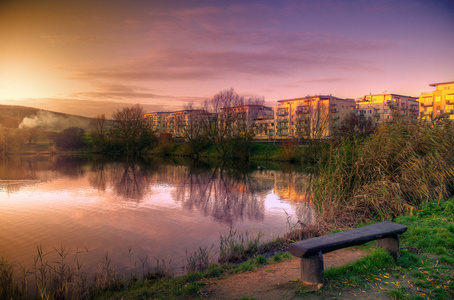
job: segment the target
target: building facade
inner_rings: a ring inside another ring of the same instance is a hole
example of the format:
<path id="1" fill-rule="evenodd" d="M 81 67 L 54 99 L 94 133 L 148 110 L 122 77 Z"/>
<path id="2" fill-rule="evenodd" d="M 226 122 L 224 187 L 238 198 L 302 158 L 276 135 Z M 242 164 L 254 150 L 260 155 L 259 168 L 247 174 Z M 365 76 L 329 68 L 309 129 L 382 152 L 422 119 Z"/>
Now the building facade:
<path id="1" fill-rule="evenodd" d="M 190 135 L 198 134 L 202 127 L 204 118 L 209 115 L 203 110 L 181 110 L 183 111 L 170 112 L 168 116 L 165 119 L 165 133 L 172 134 L 173 137 L 184 138 Z"/>
<path id="2" fill-rule="evenodd" d="M 262 105 L 244 105 L 232 107 L 222 109 L 218 117 L 218 128 L 221 130 L 231 130 L 239 133 L 242 132 L 250 134 L 253 134 L 255 139 L 261 139 L 268 138 L 270 129 L 270 124 L 274 125 L 272 120 L 274 117 L 274 113 L 272 108 Z"/>
<path id="3" fill-rule="evenodd" d="M 430 87 L 435 87 L 435 91 L 427 93 L 423 93 L 419 96 L 420 110 L 420 115 L 423 120 L 431 120 L 437 118 L 443 118 L 454 119 L 454 81 L 449 82 L 429 84 Z"/>
<path id="4" fill-rule="evenodd" d="M 372 121 L 373 124 L 377 124 L 386 122 L 398 116 L 411 118 L 412 119 L 417 119 L 419 115 L 419 106 L 418 99 L 414 97 L 394 94 L 377 94 L 366 95 L 359 99 L 356 104 L 357 114 L 364 117 L 368 120 Z"/>
<path id="5" fill-rule="evenodd" d="M 275 139 L 300 138 L 311 138 L 316 139 L 328 137 L 334 133 L 342 120 L 351 113 L 355 113 L 355 103 L 354 99 L 343 99 L 335 97 L 331 95 L 322 95 L 318 96 L 309 96 L 300 98 L 281 100 L 277 101 L 280 103 L 274 108 L 275 116 Z"/>
<path id="6" fill-rule="evenodd" d="M 165 118 L 171 113 L 169 112 L 155 112 L 151 113 L 144 114 L 144 118 L 148 121 L 151 126 L 153 131 L 157 133 L 165 133 L 166 131 L 166 125 Z"/>

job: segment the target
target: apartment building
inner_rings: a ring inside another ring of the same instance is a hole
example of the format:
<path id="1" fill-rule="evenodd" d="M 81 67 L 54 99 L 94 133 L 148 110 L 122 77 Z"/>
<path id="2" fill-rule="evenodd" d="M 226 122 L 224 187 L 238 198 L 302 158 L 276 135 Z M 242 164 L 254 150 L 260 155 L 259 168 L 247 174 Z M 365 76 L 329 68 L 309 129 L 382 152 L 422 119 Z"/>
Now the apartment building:
<path id="1" fill-rule="evenodd" d="M 435 91 L 426 93 L 422 93 L 419 97 L 420 109 L 420 115 L 422 119 L 426 120 L 430 120 L 441 117 L 450 119 L 454 119 L 454 81 L 449 82 L 429 84 L 430 87 L 435 87 Z"/>
<path id="2" fill-rule="evenodd" d="M 418 99 L 414 97 L 395 94 L 384 94 L 365 95 L 356 102 L 357 115 L 363 116 L 368 120 L 372 121 L 373 124 L 379 124 L 390 120 L 397 116 L 404 116 L 413 119 L 417 119 L 419 115 L 419 104 Z"/>
<path id="3" fill-rule="evenodd" d="M 148 113 L 144 115 L 144 118 L 148 121 L 151 126 L 153 131 L 159 133 L 165 133 L 166 131 L 166 127 L 165 118 L 171 113 L 169 112 L 151 112 L 153 113 Z"/>
<path id="4" fill-rule="evenodd" d="M 300 98 L 281 100 L 277 101 L 280 103 L 274 108 L 275 114 L 275 139 L 298 138 L 321 138 L 330 136 L 334 133 L 342 120 L 351 113 L 355 113 L 355 103 L 354 99 L 343 99 L 335 97 L 331 95 L 321 95 L 317 96 L 308 96 Z"/>
<path id="5" fill-rule="evenodd" d="M 193 134 L 201 128 L 203 120 L 202 118 L 208 117 L 209 115 L 206 111 L 202 110 L 181 110 L 183 111 L 170 112 L 168 116 L 165 117 L 165 133 L 170 133 L 174 137 L 184 137 L 188 134 Z"/>
<path id="6" fill-rule="evenodd" d="M 255 121 L 254 128 L 254 139 L 261 140 L 270 140 L 274 138 L 275 129 L 274 118 L 274 112 L 273 115 L 262 116 Z"/>
<path id="7" fill-rule="evenodd" d="M 274 113 L 272 108 L 262 105 L 244 105 L 232 107 L 222 109 L 219 115 L 218 122 L 218 126 L 221 128 L 226 128 L 246 132 L 253 132 L 256 136 L 258 133 L 260 137 L 266 137 L 269 132 L 270 128 L 269 124 L 273 124 L 272 120 L 274 116 Z"/>

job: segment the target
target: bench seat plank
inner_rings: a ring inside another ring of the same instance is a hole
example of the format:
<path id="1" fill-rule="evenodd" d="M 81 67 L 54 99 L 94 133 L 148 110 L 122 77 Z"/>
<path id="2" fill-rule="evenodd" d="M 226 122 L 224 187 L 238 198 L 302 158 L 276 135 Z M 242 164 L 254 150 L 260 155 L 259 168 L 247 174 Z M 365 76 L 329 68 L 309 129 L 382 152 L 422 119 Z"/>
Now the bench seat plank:
<path id="1" fill-rule="evenodd" d="M 316 254 L 319 252 L 326 253 L 351 246 L 360 245 L 373 240 L 391 237 L 396 237 L 407 230 L 407 226 L 392 222 L 387 221 L 363 227 L 326 235 L 296 242 L 289 245 L 289 250 L 292 255 L 299 257 L 308 257 Z"/>

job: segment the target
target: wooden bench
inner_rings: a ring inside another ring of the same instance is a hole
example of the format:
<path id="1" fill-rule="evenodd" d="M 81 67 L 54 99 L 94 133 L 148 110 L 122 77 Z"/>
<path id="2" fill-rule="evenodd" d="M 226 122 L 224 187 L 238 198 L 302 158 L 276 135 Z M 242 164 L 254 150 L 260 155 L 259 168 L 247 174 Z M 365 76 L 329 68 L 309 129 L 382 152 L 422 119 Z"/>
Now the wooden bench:
<path id="1" fill-rule="evenodd" d="M 399 250 L 399 235 L 403 233 L 407 230 L 407 226 L 392 222 L 387 221 L 359 228 L 308 239 L 293 243 L 289 245 L 289 250 L 291 254 L 300 258 L 301 278 L 303 282 L 310 284 L 316 284 L 320 289 L 323 285 L 324 281 L 324 270 L 323 253 L 325 253 L 352 246 L 361 245 L 370 241 L 377 240 L 377 246 L 388 250 L 396 261 Z"/>

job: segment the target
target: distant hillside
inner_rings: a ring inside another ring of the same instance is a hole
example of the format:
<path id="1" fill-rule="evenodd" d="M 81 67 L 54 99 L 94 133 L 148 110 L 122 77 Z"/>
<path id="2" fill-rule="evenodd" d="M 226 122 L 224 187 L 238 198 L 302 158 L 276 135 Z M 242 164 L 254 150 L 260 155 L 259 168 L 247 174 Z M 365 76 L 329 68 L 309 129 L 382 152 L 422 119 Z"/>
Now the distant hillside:
<path id="1" fill-rule="evenodd" d="M 11 128 L 36 128 L 45 131 L 60 131 L 70 127 L 79 127 L 88 130 L 90 129 L 90 123 L 92 118 L 66 114 L 28 107 L 20 106 L 0 105 L 0 125 Z"/>

